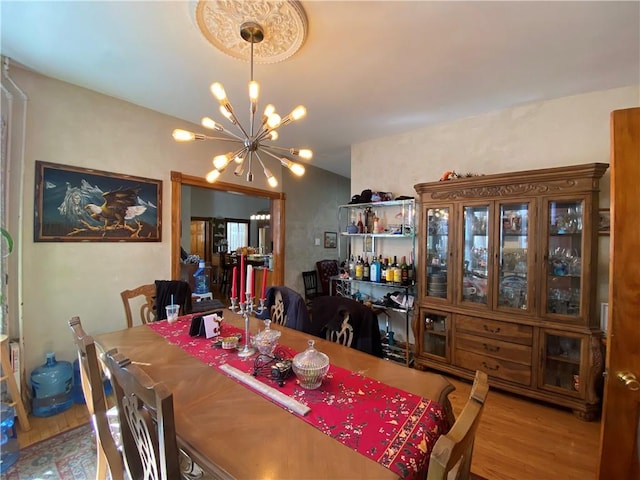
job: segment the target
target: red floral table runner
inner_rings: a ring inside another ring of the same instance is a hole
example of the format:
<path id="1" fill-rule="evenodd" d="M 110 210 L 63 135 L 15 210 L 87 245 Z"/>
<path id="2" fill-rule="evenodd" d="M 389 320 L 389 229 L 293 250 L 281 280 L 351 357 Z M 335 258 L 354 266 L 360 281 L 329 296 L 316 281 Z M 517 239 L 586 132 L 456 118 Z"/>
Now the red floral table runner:
<path id="1" fill-rule="evenodd" d="M 306 390 L 300 387 L 296 381 L 288 381 L 281 387 L 268 377 L 258 376 L 259 380 L 310 407 L 311 411 L 307 415 L 298 417 L 338 441 L 386 467 L 401 477 L 407 479 L 424 478 L 432 448 L 439 436 L 449 429 L 443 408 L 439 403 L 404 391 L 334 365 L 330 365 L 327 375 L 320 388 L 313 390 Z M 253 371 L 255 356 L 245 359 L 238 357 L 237 351 L 212 348 L 212 340 L 201 337 L 191 337 L 188 333 L 192 315 L 186 315 L 173 324 L 163 321 L 147 324 L 153 330 L 194 357 L 217 369 L 220 365 L 228 364 L 248 373 Z M 234 326 L 222 323 L 221 337 L 243 332 Z M 288 349 L 292 356 L 298 352 Z"/>

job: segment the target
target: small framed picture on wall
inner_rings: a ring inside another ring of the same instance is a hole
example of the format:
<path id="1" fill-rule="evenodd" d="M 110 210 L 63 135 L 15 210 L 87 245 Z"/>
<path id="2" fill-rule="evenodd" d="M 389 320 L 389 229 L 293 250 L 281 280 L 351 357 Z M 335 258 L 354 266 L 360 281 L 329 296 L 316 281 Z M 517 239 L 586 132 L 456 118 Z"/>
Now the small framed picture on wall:
<path id="1" fill-rule="evenodd" d="M 324 248 L 337 248 L 337 233 L 335 232 L 324 232 Z"/>

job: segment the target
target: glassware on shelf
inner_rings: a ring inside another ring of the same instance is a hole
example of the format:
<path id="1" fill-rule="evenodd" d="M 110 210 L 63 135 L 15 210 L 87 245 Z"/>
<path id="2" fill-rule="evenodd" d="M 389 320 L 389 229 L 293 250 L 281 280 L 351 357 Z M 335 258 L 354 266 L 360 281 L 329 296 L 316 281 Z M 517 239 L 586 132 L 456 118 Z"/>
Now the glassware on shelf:
<path id="1" fill-rule="evenodd" d="M 583 210 L 581 200 L 574 202 L 551 202 L 549 206 L 550 212 L 549 211 L 550 233 L 561 235 L 581 233 L 583 224 Z"/>

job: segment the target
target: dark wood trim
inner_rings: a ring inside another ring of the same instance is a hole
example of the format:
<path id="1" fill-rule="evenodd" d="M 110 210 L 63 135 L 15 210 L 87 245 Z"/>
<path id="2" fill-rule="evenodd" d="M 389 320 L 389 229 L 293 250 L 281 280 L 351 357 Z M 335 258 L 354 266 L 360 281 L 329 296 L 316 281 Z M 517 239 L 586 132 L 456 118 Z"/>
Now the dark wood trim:
<path id="1" fill-rule="evenodd" d="M 242 185 L 223 182 L 209 183 L 203 178 L 185 174 L 175 171 L 171 171 L 171 279 L 180 279 L 180 260 L 181 214 L 181 189 L 182 185 L 192 186 L 221 191 L 239 193 L 252 196 L 267 198 L 271 200 L 271 218 L 273 246 L 273 285 L 284 285 L 284 271 L 285 205 L 286 194 L 282 192 L 275 192 Z"/>

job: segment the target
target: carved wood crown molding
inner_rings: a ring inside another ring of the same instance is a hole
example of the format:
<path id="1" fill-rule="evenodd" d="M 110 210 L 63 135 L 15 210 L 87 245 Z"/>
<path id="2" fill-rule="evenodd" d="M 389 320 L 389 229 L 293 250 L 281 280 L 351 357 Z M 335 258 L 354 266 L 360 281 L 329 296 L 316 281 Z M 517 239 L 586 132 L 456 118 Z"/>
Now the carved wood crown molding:
<path id="1" fill-rule="evenodd" d="M 551 193 L 556 193 L 566 189 L 570 189 L 577 186 L 578 182 L 574 180 L 565 180 L 567 181 L 550 182 L 546 184 L 517 184 L 493 186 L 475 187 L 464 188 L 459 190 L 446 191 L 442 192 L 433 192 L 430 198 L 439 200 L 446 199 L 453 200 L 463 198 L 472 198 L 495 197 L 519 195 Z"/>
<path id="2" fill-rule="evenodd" d="M 422 183 L 413 185 L 417 193 L 433 200 L 452 200 L 468 198 L 490 198 L 509 197 L 529 195 L 588 192 L 596 192 L 599 188 L 599 180 L 608 168 L 608 164 L 600 163 L 586 164 L 516 172 L 494 174 L 435 182 Z"/>
<path id="3" fill-rule="evenodd" d="M 240 37 L 240 25 L 248 21 L 258 23 L 264 31 L 264 41 L 254 44 L 254 62 L 261 64 L 275 63 L 285 60 L 297 52 L 304 43 L 307 33 L 307 18 L 299 1 L 233 0 L 217 0 L 213 1 L 199 0 L 196 6 L 195 16 L 198 27 L 206 39 L 219 50 L 232 57 L 249 62 L 251 44 Z"/>

